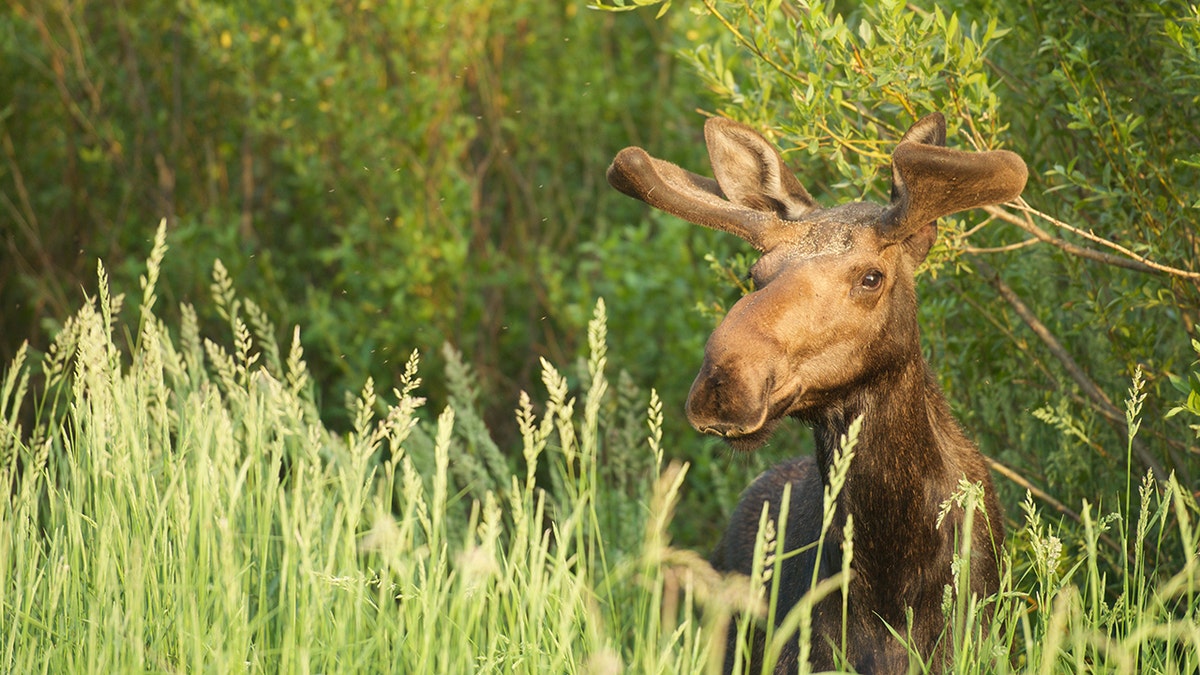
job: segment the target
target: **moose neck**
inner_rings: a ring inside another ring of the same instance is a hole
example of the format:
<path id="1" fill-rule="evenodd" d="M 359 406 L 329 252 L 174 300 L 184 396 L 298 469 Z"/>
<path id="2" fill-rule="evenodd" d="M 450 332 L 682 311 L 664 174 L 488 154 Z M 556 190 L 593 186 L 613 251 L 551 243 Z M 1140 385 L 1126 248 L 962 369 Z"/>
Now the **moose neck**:
<path id="1" fill-rule="evenodd" d="M 856 462 L 869 463 L 880 468 L 892 466 L 910 467 L 919 475 L 926 475 L 929 470 L 937 470 L 942 463 L 940 453 L 933 450 L 939 435 L 935 425 L 944 421 L 953 426 L 953 421 L 943 414 L 944 400 L 937 386 L 931 379 L 927 364 L 918 351 L 915 357 L 896 367 L 874 375 L 867 382 L 858 384 L 811 415 L 806 416 L 813 425 L 817 443 L 817 457 L 824 475 L 842 438 L 848 431 L 853 421 L 861 416 L 863 420 L 857 443 Z"/>
<path id="2" fill-rule="evenodd" d="M 863 566 L 877 566 L 879 575 L 895 573 L 928 559 L 944 544 L 934 524 L 941 501 L 953 488 L 961 474 L 957 441 L 963 438 L 918 348 L 913 358 L 874 377 L 816 415 L 812 420 L 817 444 L 816 454 L 823 481 L 827 484 L 834 454 L 853 421 L 860 416 L 863 420 L 847 478 L 839 499 L 837 523 L 844 523 L 846 514 L 854 514 L 856 568 L 871 575 Z"/>

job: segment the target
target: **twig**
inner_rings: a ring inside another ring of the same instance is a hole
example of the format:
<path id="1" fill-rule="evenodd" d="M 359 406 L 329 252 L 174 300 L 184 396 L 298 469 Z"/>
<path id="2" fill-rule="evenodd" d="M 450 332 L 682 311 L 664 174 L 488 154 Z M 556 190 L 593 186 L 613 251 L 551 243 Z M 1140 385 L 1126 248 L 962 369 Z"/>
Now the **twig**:
<path id="1" fill-rule="evenodd" d="M 1024 200 L 1019 200 L 1012 205 L 1027 215 L 1023 219 L 999 206 L 987 206 L 982 208 L 995 218 L 1014 225 L 1028 232 L 1038 239 L 1054 246 L 1072 255 L 1124 268 L 1146 273 L 1160 273 L 1200 282 L 1200 272 L 1192 272 L 1157 263 L 1135 253 L 1126 248 L 1092 233 L 1087 232 L 1030 207 Z M 1119 256 L 1076 245 L 1051 235 L 1033 223 L 1032 216 L 1036 216 L 1060 228 L 1110 248 L 1123 254 Z"/>
<path id="2" fill-rule="evenodd" d="M 995 459 L 987 457 L 988 462 L 992 470 L 1008 479 L 1014 483 L 1030 492 L 1033 496 L 1048 504 L 1061 514 L 1082 525 L 1082 520 L 1078 513 L 1071 509 L 1037 486 L 1013 469 Z M 1098 538 L 1115 551 L 1127 557 L 1132 564 L 1134 559 L 1131 554 L 1124 550 L 1121 545 L 1107 534 L 1101 533 Z"/>
<path id="3" fill-rule="evenodd" d="M 740 43 L 757 57 L 772 67 L 778 72 L 794 82 L 807 85 L 809 80 L 805 75 L 800 73 L 795 69 L 786 67 L 765 54 L 754 42 L 741 33 L 735 25 L 717 9 L 712 0 L 701 0 L 706 8 L 725 28 Z"/>
<path id="4" fill-rule="evenodd" d="M 1200 280 L 1200 272 L 1192 272 L 1160 264 L 1136 253 L 1125 247 L 1087 231 L 1075 227 L 1031 207 L 1023 200 L 1018 200 L 1016 207 L 1025 212 L 1042 218 L 1059 228 L 1081 237 L 1112 249 L 1124 256 L 1159 272 L 1196 280 Z"/>
<path id="5" fill-rule="evenodd" d="M 978 302 L 957 283 L 950 282 L 950 286 L 954 291 L 958 298 L 972 307 L 989 323 L 1009 340 L 1056 389 L 1062 389 L 1061 385 L 1043 362 L 1024 341 L 1016 336 L 985 307 Z M 1200 454 L 1197 448 L 1169 437 L 1157 429 L 1143 427 L 1140 434 L 1149 434 L 1165 445 L 1174 462 L 1174 470 L 1183 478 L 1185 483 L 1191 484 L 1191 476 L 1187 469 L 1187 463 L 1177 452 Z M 1121 411 L 1101 409 L 1097 412 L 1113 423 L 1124 424 L 1125 418 Z M 1063 392 L 1072 401 L 1080 405 L 1092 405 L 1091 401 L 1072 391 Z"/>
<path id="6" fill-rule="evenodd" d="M 1128 436 L 1128 431 L 1122 414 L 1098 385 L 1091 380 L 1066 349 L 1011 288 L 1007 286 L 995 271 L 979 257 L 972 257 L 972 263 L 983 276 L 1043 343 L 1051 354 L 1060 362 L 1071 378 L 1100 411 Z M 1145 467 L 1151 470 L 1158 481 L 1163 481 L 1168 474 L 1138 438 L 1130 438 L 1134 452 Z"/>
<path id="7" fill-rule="evenodd" d="M 1021 249 L 1042 242 L 1037 237 L 998 247 L 979 248 L 967 246 L 963 249 L 964 253 L 971 254 L 981 254 L 1005 252 Z"/>
<path id="8" fill-rule="evenodd" d="M 1006 326 L 995 317 L 989 309 L 980 304 L 957 283 L 951 282 L 951 287 L 960 299 L 972 307 L 989 323 L 999 332 L 1005 336 L 1051 383 L 1058 384 L 1049 369 L 1033 351 L 1024 340 L 1020 339 Z"/>
<path id="9" fill-rule="evenodd" d="M 1082 522 L 1079 514 L 1071 509 L 1051 495 L 1035 485 L 1015 470 L 995 459 L 990 457 L 986 457 L 991 469 L 1021 487 L 1027 490 L 1035 497 L 1047 503 L 1054 509 L 1077 523 Z"/>
<path id="10" fill-rule="evenodd" d="M 964 231 L 959 237 L 964 239 L 969 237 L 980 231 L 985 227 L 994 222 L 993 216 L 985 219 L 981 222 L 968 230 Z"/>

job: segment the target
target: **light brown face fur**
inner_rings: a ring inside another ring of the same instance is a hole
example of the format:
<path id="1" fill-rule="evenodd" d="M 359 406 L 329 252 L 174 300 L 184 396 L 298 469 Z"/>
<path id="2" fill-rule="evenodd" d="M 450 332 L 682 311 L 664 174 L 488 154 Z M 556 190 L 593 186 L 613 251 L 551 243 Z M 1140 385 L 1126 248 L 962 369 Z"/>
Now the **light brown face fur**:
<path id="1" fill-rule="evenodd" d="M 703 365 L 693 384 L 687 402 L 688 419 L 697 430 L 723 437 L 738 449 L 753 449 L 767 440 L 779 420 L 827 404 L 829 400 L 886 364 L 899 362 L 905 351 L 917 348 L 917 324 L 909 318 L 916 312 L 913 273 L 932 242 L 932 227 L 922 229 L 901 243 L 882 238 L 868 222 L 828 227 L 830 239 L 848 244 L 813 255 L 801 244 L 781 244 L 764 253 L 750 271 L 756 289 L 736 302 L 708 341 Z"/>

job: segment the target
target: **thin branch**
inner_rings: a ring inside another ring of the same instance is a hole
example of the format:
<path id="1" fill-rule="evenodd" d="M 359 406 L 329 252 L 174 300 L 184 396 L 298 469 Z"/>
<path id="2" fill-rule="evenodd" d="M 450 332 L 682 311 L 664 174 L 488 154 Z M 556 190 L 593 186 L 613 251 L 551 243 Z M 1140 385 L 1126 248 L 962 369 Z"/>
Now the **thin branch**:
<path id="1" fill-rule="evenodd" d="M 965 302 L 978 312 L 982 317 L 1009 340 L 1015 348 L 1019 350 L 1045 377 L 1050 382 L 1057 385 L 1055 378 L 1048 368 L 1026 342 L 1015 335 L 1011 330 L 992 314 L 990 310 L 979 303 L 958 284 L 951 281 L 951 287 L 961 300 Z"/>
<path id="2" fill-rule="evenodd" d="M 883 142 L 863 139 L 855 140 L 843 137 L 833 131 L 823 119 L 818 118 L 815 122 L 816 126 L 826 133 L 835 144 L 840 146 L 846 150 L 864 157 L 886 161 L 890 158 L 889 154 L 881 150 L 873 150 L 857 147 L 854 143 L 859 143 L 864 146 L 882 146 Z"/>
<path id="3" fill-rule="evenodd" d="M 1021 487 L 1029 491 L 1032 495 L 1048 504 L 1061 514 L 1078 523 L 1082 521 L 1079 514 L 1037 486 L 1013 469 L 993 458 L 986 457 L 991 469 Z"/>
<path id="4" fill-rule="evenodd" d="M 1101 388 L 1089 377 L 1057 339 L 1020 298 L 999 276 L 994 269 L 978 258 L 972 258 L 972 263 L 985 279 L 991 284 L 1014 311 L 1039 338 L 1050 352 L 1060 363 L 1071 378 L 1100 411 L 1128 436 L 1123 414 L 1111 401 Z M 1156 480 L 1163 481 L 1168 473 L 1138 438 L 1134 437 L 1129 439 L 1139 460 L 1154 473 Z"/>
<path id="5" fill-rule="evenodd" d="M 1035 244 L 1042 243 L 1037 237 L 998 247 L 978 248 L 969 246 L 964 248 L 963 252 L 969 254 L 981 254 L 1007 252 L 1024 248 Z"/>
<path id="6" fill-rule="evenodd" d="M 994 222 L 994 217 L 989 217 L 984 220 L 970 229 L 963 232 L 960 237 L 964 239 L 973 235 L 980 231 L 987 226 Z"/>
<path id="7" fill-rule="evenodd" d="M 986 457 L 992 470 L 1008 479 L 1026 490 L 1035 497 L 1045 502 L 1061 514 L 1082 525 L 1082 520 L 1078 513 L 1071 509 L 1037 486 L 1013 469 L 992 458 Z M 1120 554 L 1128 556 L 1132 563 L 1132 556 L 1126 551 L 1122 549 L 1121 545 L 1108 535 L 1103 533 L 1098 536 L 1104 543 Z"/>
<path id="8" fill-rule="evenodd" d="M 1040 240 L 1051 244 L 1069 254 L 1124 268 L 1146 273 L 1160 273 L 1200 282 L 1200 272 L 1192 272 L 1157 263 L 1122 246 L 1089 232 L 1082 230 L 1031 207 L 1023 200 L 1017 200 L 1012 206 L 1027 215 L 1023 219 L 999 206 L 988 206 L 982 208 L 995 218 L 1014 225 L 1028 232 Z M 1033 223 L 1032 216 L 1036 216 L 1060 228 L 1105 246 L 1119 252 L 1120 256 L 1076 245 L 1051 235 Z"/>
<path id="9" fill-rule="evenodd" d="M 1021 218 L 998 206 L 985 206 L 983 210 L 1000 220 L 1014 225 L 1028 232 L 1041 241 L 1052 245 L 1071 255 L 1145 273 L 1155 273 L 1154 269 L 1148 266 L 1126 258 L 1079 246 L 1053 236 L 1035 225 L 1030 217 Z"/>
<path id="10" fill-rule="evenodd" d="M 990 310 L 978 302 L 957 283 L 950 282 L 950 286 L 960 300 L 968 304 L 999 332 L 1005 336 L 1018 351 L 1058 390 L 1063 388 L 1043 362 L 1024 340 L 1019 338 L 993 315 Z M 1180 451 L 1195 454 L 1200 453 L 1197 448 L 1169 437 L 1156 429 L 1143 427 L 1139 433 L 1151 435 L 1166 445 L 1175 462 L 1176 471 L 1186 477 L 1186 482 L 1190 482 L 1190 477 L 1185 470 L 1187 464 L 1178 455 L 1176 451 Z M 1125 420 L 1124 414 L 1112 409 L 1100 409 L 1096 411 L 1114 424 L 1124 424 Z M 1093 405 L 1091 401 L 1073 391 L 1062 392 L 1072 401 L 1081 406 Z"/>
<path id="11" fill-rule="evenodd" d="M 737 41 L 754 54 L 758 58 L 769 65 L 781 74 L 797 83 L 807 85 L 809 79 L 795 69 L 786 67 L 773 59 L 758 48 L 754 41 L 748 38 L 726 17 L 718 10 L 712 0 L 702 0 L 707 10 L 714 16 Z"/>
<path id="12" fill-rule="evenodd" d="M 1190 272 L 1158 263 L 1136 253 L 1123 246 L 1094 234 L 1089 231 L 1085 231 L 1030 207 L 1024 200 L 1019 200 L 1016 207 L 1031 214 L 1039 216 L 1057 227 L 1109 248 L 1128 258 L 1160 272 L 1194 280 L 1200 280 L 1200 272 Z"/>

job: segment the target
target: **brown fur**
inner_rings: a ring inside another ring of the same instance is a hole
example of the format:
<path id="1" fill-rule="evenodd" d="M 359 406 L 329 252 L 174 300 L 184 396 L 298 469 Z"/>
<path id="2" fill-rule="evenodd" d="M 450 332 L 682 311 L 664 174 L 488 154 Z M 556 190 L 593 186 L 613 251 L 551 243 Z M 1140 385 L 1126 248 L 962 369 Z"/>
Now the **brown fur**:
<path id="1" fill-rule="evenodd" d="M 711 561 L 719 569 L 749 573 L 761 506 L 776 514 L 785 484 L 793 485 L 785 545 L 790 551 L 814 542 L 819 535 L 823 485 L 840 438 L 858 415 L 864 417 L 856 451 L 820 561 L 813 550 L 787 559 L 778 579 L 780 620 L 808 589 L 814 565 L 822 578 L 841 568 L 842 524 L 853 514 L 855 535 L 848 603 L 846 657 L 858 672 L 905 673 L 909 656 L 886 626 L 905 634 L 912 611 L 911 644 L 938 669 L 946 660 L 942 591 L 950 582 L 954 543 L 963 514 L 954 510 L 940 528 L 934 526 L 938 510 L 962 478 L 984 484 L 986 519 L 973 529 L 970 591 L 984 597 L 999 589 L 998 552 L 1003 540 L 1001 513 L 983 457 L 957 426 L 920 350 L 914 272 L 935 240 L 935 219 L 954 212 L 1016 198 L 1025 184 L 1026 168 L 1018 156 L 1004 151 L 974 153 L 945 149 L 945 119 L 937 113 L 915 123 L 893 151 L 893 197 L 887 206 L 858 202 L 821 210 L 783 163 L 777 150 L 750 128 L 725 119 L 709 119 L 705 132 L 716 180 L 704 178 L 630 147 L 619 153 L 609 170 L 609 183 L 623 192 L 692 222 L 736 234 L 763 254 L 751 270 L 756 289 L 735 303 L 707 343 L 704 362 L 688 397 L 687 414 L 695 429 L 725 438 L 735 448 L 750 450 L 763 444 L 783 417 L 798 418 L 814 427 L 816 455 L 783 462 L 757 479 L 745 492 Z M 832 645 L 841 642 L 842 598 L 837 593 L 815 607 L 812 664 L 817 670 L 834 668 Z M 798 651 L 790 645 L 775 672 L 796 672 Z M 761 638 L 755 645 L 752 660 L 762 657 Z"/>

